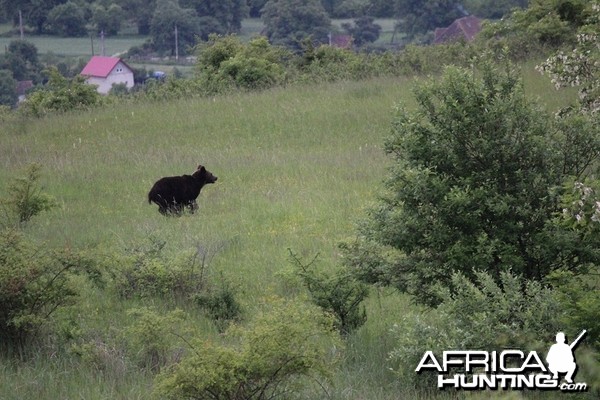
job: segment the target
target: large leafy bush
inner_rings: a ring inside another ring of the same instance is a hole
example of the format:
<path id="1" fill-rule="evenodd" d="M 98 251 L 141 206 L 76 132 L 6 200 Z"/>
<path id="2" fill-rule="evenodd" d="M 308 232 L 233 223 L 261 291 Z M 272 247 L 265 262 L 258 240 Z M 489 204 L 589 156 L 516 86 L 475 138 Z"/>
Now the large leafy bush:
<path id="1" fill-rule="evenodd" d="M 199 341 L 180 363 L 165 371 L 158 377 L 156 389 L 157 394 L 169 399 L 254 399 L 258 400 L 284 398 L 307 383 L 305 379 L 320 379 L 328 377 L 335 359 L 333 351 L 339 343 L 332 327 L 332 321 L 319 310 L 299 302 L 276 299 L 269 302 L 247 326 L 230 328 L 225 335 L 231 344 L 218 344 L 209 340 Z"/>
<path id="2" fill-rule="evenodd" d="M 508 271 L 501 273 L 499 282 L 487 272 L 477 272 L 473 281 L 458 272 L 451 277 L 452 292 L 447 288 L 438 288 L 440 297 L 445 300 L 434 310 L 409 314 L 392 328 L 397 341 L 395 348 L 390 354 L 390 359 L 393 364 L 403 366 L 397 371 L 404 383 L 423 388 L 432 388 L 437 384 L 426 377 L 415 374 L 414 371 L 425 351 L 433 351 L 436 356 L 447 350 L 473 350 L 500 351 L 506 348 L 522 349 L 524 351 L 536 350 L 544 353 L 554 334 L 564 328 L 561 323 L 563 311 L 557 294 L 539 282 L 527 280 Z M 576 335 L 580 327 L 574 325 L 567 334 Z"/>
<path id="3" fill-rule="evenodd" d="M 58 310 L 72 303 L 79 293 L 73 279 L 75 274 L 85 273 L 94 278 L 99 278 L 99 271 L 94 260 L 80 253 L 47 250 L 31 242 L 20 232 L 10 229 L 0 230 L 0 343 L 21 343 L 38 333 L 41 327 L 52 322 L 52 316 Z"/>
<path id="4" fill-rule="evenodd" d="M 48 70 L 49 79 L 46 85 L 30 94 L 28 96 L 22 107 L 25 113 L 33 116 L 40 117 L 52 112 L 64 112 L 72 110 L 77 110 L 88 109 L 102 104 L 104 101 L 101 95 L 97 92 L 95 87 L 86 83 L 84 77 L 78 76 L 72 79 L 68 79 L 62 76 L 54 66 Z"/>
<path id="5" fill-rule="evenodd" d="M 249 90 L 263 89 L 271 87 L 282 82 L 285 76 L 285 70 L 283 64 L 287 52 L 270 45 L 264 37 L 255 38 L 247 44 L 243 44 L 240 39 L 234 36 L 219 37 L 215 35 L 211 35 L 206 43 L 201 44 L 198 48 L 198 62 L 196 68 L 198 78 L 202 83 L 203 87 L 216 92 L 221 92 L 233 88 L 239 88 Z"/>
<path id="6" fill-rule="evenodd" d="M 369 289 L 364 283 L 359 281 L 351 271 L 344 267 L 331 272 L 326 272 L 318 269 L 315 265 L 316 257 L 306 265 L 290 250 L 291 261 L 295 268 L 297 274 L 308 291 L 311 299 L 314 304 L 320 307 L 335 318 L 335 326 L 342 335 L 348 335 L 366 322 L 367 316 L 363 301 L 368 297 Z"/>
<path id="7" fill-rule="evenodd" d="M 551 223 L 558 208 L 564 181 L 591 171 L 598 157 L 599 149 L 595 128 L 589 124 L 579 124 L 577 135 L 570 135 L 567 127 L 576 117 L 554 118 L 527 98 L 517 72 L 508 65 L 499 68 L 484 60 L 477 71 L 451 67 L 447 69 L 442 78 L 420 85 L 416 92 L 417 110 L 412 112 L 399 108 L 385 148 L 395 161 L 382 199 L 359 229 L 358 244 L 347 246 L 352 251 L 348 261 L 368 280 L 390 283 L 415 296 L 418 301 L 432 305 L 442 300 L 433 289 L 435 284 L 450 285 L 452 274 L 459 272 L 472 280 L 475 270 L 482 270 L 499 280 L 503 272 L 511 270 L 527 279 L 541 280 L 552 271 L 565 267 L 581 273 L 587 264 L 600 261 L 596 253 L 588 253 L 586 258 L 576 257 L 574 252 L 563 246 L 559 229 Z M 393 257 L 381 256 L 390 252 L 397 254 Z"/>

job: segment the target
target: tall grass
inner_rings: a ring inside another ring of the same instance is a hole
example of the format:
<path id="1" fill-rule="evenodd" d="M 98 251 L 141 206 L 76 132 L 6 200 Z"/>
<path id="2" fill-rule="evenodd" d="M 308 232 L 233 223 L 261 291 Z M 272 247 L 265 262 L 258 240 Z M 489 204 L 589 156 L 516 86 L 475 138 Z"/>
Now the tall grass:
<path id="1" fill-rule="evenodd" d="M 354 225 L 375 197 L 389 163 L 382 151 L 382 142 L 389 129 L 395 102 L 412 103 L 412 80 L 383 78 L 362 82 L 343 82 L 320 86 L 300 86 L 212 98 L 183 100 L 166 103 L 124 103 L 93 111 L 19 121 L 0 131 L 0 193 L 4 193 L 8 179 L 20 174 L 26 165 L 36 162 L 43 166 L 41 182 L 45 191 L 56 198 L 61 207 L 32 220 L 26 232 L 49 247 L 96 247 L 116 252 L 142 242 L 150 235 L 167 241 L 166 251 L 176 255 L 197 248 L 213 249 L 208 273 L 221 273 L 238 287 L 244 308 L 249 311 L 260 298 L 271 295 L 287 296 L 296 289 L 286 283 L 285 274 L 289 267 L 287 247 L 303 258 L 317 255 L 326 268 L 340 262 L 336 244 L 354 233 Z M 39 398 L 131 399 L 147 398 L 151 389 L 151 376 L 128 366 L 121 371 L 100 370 L 69 355 L 68 350 L 48 348 L 9 362 L 0 359 L 0 399 Z M 389 369 L 387 354 L 394 346 L 388 330 L 411 305 L 407 298 L 387 290 L 368 299 L 368 322 L 347 340 L 346 359 L 334 374 L 331 399 L 390 399 L 410 396 L 410 388 L 403 388 Z M 192 173 L 200 162 L 220 178 L 216 184 L 204 187 L 199 199 L 200 210 L 194 215 L 168 219 L 157 212 L 156 206 L 147 204 L 147 193 L 154 181 L 163 176 Z M 132 321 L 123 311 L 137 303 L 117 300 L 106 293 L 89 289 L 72 317 L 84 331 L 107 335 Z M 552 97 L 549 86 L 538 75 L 526 75 L 544 100 Z M 199 316 L 195 320 L 206 336 L 215 334 Z M 109 362 L 119 363 L 118 355 L 107 351 Z M 320 398 L 324 393 L 317 390 L 306 398 Z"/>
<path id="2" fill-rule="evenodd" d="M 33 161 L 42 164 L 46 189 L 63 207 L 32 226 L 39 236 L 56 244 L 121 244 L 159 231 L 175 249 L 201 242 L 227 241 L 230 257 L 218 257 L 228 269 L 264 273 L 267 277 L 286 258 L 286 247 L 294 247 L 296 251 L 310 253 L 334 248 L 335 242 L 351 232 L 354 219 L 371 199 L 385 171 L 386 162 L 381 150 L 382 139 L 387 132 L 394 101 L 408 99 L 410 82 L 403 80 L 380 80 L 366 84 L 346 83 L 320 88 L 278 89 L 263 93 L 156 104 L 119 105 L 99 111 L 27 122 L 20 133 L 4 135 L 2 140 L 3 180 Z M 189 217 L 166 219 L 147 203 L 147 193 L 153 182 L 162 176 L 192 173 L 200 162 L 220 178 L 216 184 L 206 187 L 201 194 L 199 214 Z"/>

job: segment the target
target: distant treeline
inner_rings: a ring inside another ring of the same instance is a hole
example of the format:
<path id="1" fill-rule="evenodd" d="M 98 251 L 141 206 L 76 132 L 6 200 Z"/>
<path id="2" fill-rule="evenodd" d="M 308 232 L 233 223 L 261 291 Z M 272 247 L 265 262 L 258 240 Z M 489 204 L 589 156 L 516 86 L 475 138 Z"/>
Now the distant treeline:
<path id="1" fill-rule="evenodd" d="M 460 2 L 452 0 L 311 0 L 305 1 L 285 0 L 50 0 L 42 2 L 34 0 L 0 0 L 0 21 L 11 22 L 16 28 L 21 26 L 28 31 L 37 34 L 46 34 L 71 37 L 103 32 L 108 35 L 118 34 L 124 27 L 135 26 L 138 34 L 159 36 L 159 32 L 170 31 L 177 25 L 182 36 L 199 36 L 206 39 L 210 33 L 225 34 L 240 32 L 243 18 L 263 18 L 267 24 L 271 12 L 275 10 L 281 15 L 285 15 L 287 10 L 302 10 L 303 21 L 295 32 L 313 33 L 315 25 L 328 27 L 331 18 L 356 18 L 365 17 L 398 19 L 398 29 L 409 34 L 422 34 L 437 27 L 446 26 L 458 17 L 471 14 L 484 18 L 499 19 L 515 7 L 527 8 L 528 0 L 464 0 Z M 297 24 L 288 20 L 287 24 Z"/>
<path id="2" fill-rule="evenodd" d="M 364 79 L 379 76 L 401 76 L 438 73 L 447 65 L 468 66 L 476 55 L 486 52 L 506 55 L 515 60 L 522 60 L 546 55 L 557 49 L 575 44 L 576 32 L 584 23 L 590 10 L 584 3 L 569 2 L 569 7 L 552 0 L 544 0 L 524 10 L 517 9 L 501 21 L 484 23 L 483 30 L 473 43 L 456 42 L 444 45 L 428 46 L 407 45 L 400 51 L 359 51 L 322 45 L 311 36 L 298 36 L 298 32 L 288 33 L 297 37 L 295 46 L 286 46 L 283 35 L 280 42 L 272 39 L 283 33 L 273 30 L 271 37 L 259 37 L 246 42 L 236 35 L 210 35 L 203 41 L 193 43 L 189 50 L 198 57 L 192 76 L 185 79 L 175 74 L 164 80 L 146 80 L 149 71 L 136 71 L 136 81 L 144 84 L 136 85 L 132 94 L 120 87 L 116 88 L 114 94 L 157 99 L 213 95 L 234 90 L 259 90 L 293 83 Z M 82 65 L 57 65 L 54 72 L 43 72 L 51 66 L 40 62 L 34 45 L 26 41 L 14 40 L 0 59 L 0 104 L 12 106 L 16 103 L 15 81 L 31 80 L 37 86 L 32 90 L 37 92 L 35 96 L 29 96 L 25 109 L 29 108 L 32 114 L 39 115 L 54 111 L 51 106 L 57 106 L 55 111 L 64 111 L 75 105 L 79 107 L 93 106 L 104 102 L 94 92 L 74 90 L 73 85 L 85 84 L 80 81 L 65 79 L 77 75 Z M 45 96 L 55 97 L 56 90 L 66 95 L 58 97 L 65 102 L 48 101 Z M 83 99 L 67 99 L 66 94 L 73 95 L 78 93 L 82 95 Z M 277 6 L 273 0 L 264 7 Z"/>

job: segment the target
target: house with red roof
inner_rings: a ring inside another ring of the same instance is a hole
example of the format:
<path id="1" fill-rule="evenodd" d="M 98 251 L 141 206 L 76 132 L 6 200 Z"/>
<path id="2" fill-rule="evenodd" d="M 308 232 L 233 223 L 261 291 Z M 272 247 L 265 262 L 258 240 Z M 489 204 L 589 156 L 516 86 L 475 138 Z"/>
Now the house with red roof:
<path id="1" fill-rule="evenodd" d="M 477 34 L 481 31 L 481 20 L 475 16 L 469 15 L 455 20 L 448 28 L 436 28 L 434 34 L 434 44 L 438 44 L 453 41 L 461 40 L 472 41 Z"/>
<path id="2" fill-rule="evenodd" d="M 111 89 L 113 84 L 120 84 L 124 83 L 128 89 L 132 88 L 134 84 L 133 70 L 123 61 L 117 57 L 93 56 L 83 69 L 80 74 L 85 77 L 88 84 L 97 85 L 97 91 L 102 94 L 107 94 Z"/>
<path id="3" fill-rule="evenodd" d="M 18 81 L 16 86 L 16 90 L 18 98 L 19 103 L 25 100 L 26 95 L 28 90 L 32 88 L 34 85 L 33 86 L 33 81 L 29 80 L 24 80 L 26 81 Z"/>
<path id="4" fill-rule="evenodd" d="M 329 39 L 329 45 L 337 48 L 346 49 L 350 49 L 352 46 L 352 41 L 353 39 L 351 35 L 341 34 L 335 34 L 329 33 L 328 37 Z"/>

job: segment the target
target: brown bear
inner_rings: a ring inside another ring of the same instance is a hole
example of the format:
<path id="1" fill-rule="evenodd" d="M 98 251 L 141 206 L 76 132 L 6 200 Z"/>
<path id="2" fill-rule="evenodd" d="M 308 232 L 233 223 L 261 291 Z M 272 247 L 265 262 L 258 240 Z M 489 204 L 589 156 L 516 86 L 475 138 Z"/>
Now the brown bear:
<path id="1" fill-rule="evenodd" d="M 198 208 L 196 200 L 202 188 L 206 184 L 211 184 L 217 181 L 217 177 L 207 170 L 200 164 L 197 170 L 191 175 L 164 177 L 158 180 L 153 186 L 148 194 L 148 203 L 155 202 L 159 207 L 159 212 L 164 215 L 180 215 L 187 206 L 192 214 Z"/>

